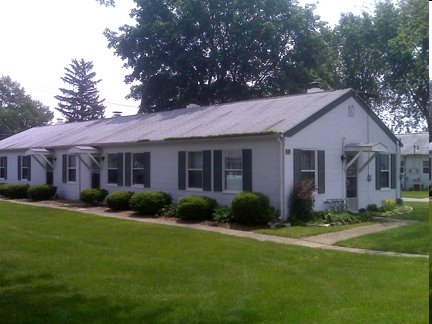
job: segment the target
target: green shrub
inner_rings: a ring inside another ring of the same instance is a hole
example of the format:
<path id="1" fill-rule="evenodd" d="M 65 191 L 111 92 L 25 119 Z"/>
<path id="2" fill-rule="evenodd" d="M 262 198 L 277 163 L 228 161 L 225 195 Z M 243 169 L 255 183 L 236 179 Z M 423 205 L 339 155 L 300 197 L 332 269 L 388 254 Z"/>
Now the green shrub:
<path id="1" fill-rule="evenodd" d="M 170 204 L 165 206 L 159 211 L 160 215 L 170 217 L 178 217 L 177 208 L 178 207 L 174 204 Z"/>
<path id="2" fill-rule="evenodd" d="M 268 197 L 262 193 L 254 192 L 241 192 L 234 197 L 232 201 L 231 207 L 233 215 L 234 221 L 242 224 L 251 225 L 260 224 L 264 224 L 268 222 L 272 219 L 273 212 L 270 206 L 270 202 Z"/>
<path id="3" fill-rule="evenodd" d="M 6 194 L 5 194 L 8 184 L 2 183 L 0 183 L 0 196 L 2 196 L 6 197 Z"/>
<path id="4" fill-rule="evenodd" d="M 57 190 L 57 187 L 52 185 L 44 184 L 40 184 L 38 185 L 34 185 L 29 187 L 27 192 L 27 196 L 34 201 L 47 200 L 51 199 L 55 194 Z"/>
<path id="5" fill-rule="evenodd" d="M 80 200 L 85 203 L 89 205 L 97 205 L 104 201 L 104 199 L 108 196 L 108 192 L 104 189 L 88 188 L 89 189 L 85 189 L 80 192 Z"/>
<path id="6" fill-rule="evenodd" d="M 177 209 L 178 217 L 185 220 L 199 220 L 197 221 L 206 220 L 211 220 L 214 210 L 218 207 L 218 203 L 213 199 L 206 196 L 201 196 L 195 195 L 193 196 L 188 196 L 180 198 L 178 202 Z"/>
<path id="7" fill-rule="evenodd" d="M 429 184 L 429 197 L 431 197 L 432 195 L 432 184 Z"/>
<path id="8" fill-rule="evenodd" d="M 233 221 L 234 219 L 232 212 L 231 207 L 227 206 L 223 206 L 216 208 L 214 212 L 213 213 L 213 221 L 217 223 L 229 223 Z"/>
<path id="9" fill-rule="evenodd" d="M 379 209 L 377 205 L 375 204 L 369 204 L 366 209 L 369 212 L 378 212 Z"/>
<path id="10" fill-rule="evenodd" d="M 132 210 L 139 214 L 144 215 L 157 215 L 163 207 L 172 203 L 172 199 L 171 195 L 164 192 L 148 191 L 140 192 L 133 194 L 130 201 L 130 205 Z"/>
<path id="11" fill-rule="evenodd" d="M 130 201 L 133 194 L 132 192 L 123 191 L 120 191 L 109 194 L 105 199 L 108 207 L 114 210 L 126 210 L 130 208 Z"/>
<path id="12" fill-rule="evenodd" d="M 313 215 L 312 215 L 314 204 L 314 195 L 315 187 L 314 183 L 310 180 L 300 182 L 294 185 L 294 188 L 289 198 L 289 218 L 292 225 L 297 224 L 306 223 L 312 219 Z"/>
<path id="13" fill-rule="evenodd" d="M 7 184 L 5 189 L 4 190 L 4 196 L 11 199 L 23 199 L 27 198 L 27 193 L 29 186 L 30 188 L 29 184 Z"/>

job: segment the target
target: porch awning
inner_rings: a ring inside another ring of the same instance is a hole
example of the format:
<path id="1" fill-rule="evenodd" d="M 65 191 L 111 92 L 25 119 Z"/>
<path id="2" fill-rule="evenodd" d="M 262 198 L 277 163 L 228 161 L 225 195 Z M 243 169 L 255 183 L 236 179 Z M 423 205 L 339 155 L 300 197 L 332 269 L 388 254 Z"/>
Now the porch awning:
<path id="1" fill-rule="evenodd" d="M 387 146 L 381 143 L 356 143 L 354 144 L 349 144 L 345 145 L 345 152 L 374 152 L 383 153 L 387 152 Z"/>
<path id="2" fill-rule="evenodd" d="M 98 148 L 97 148 L 90 146 L 75 146 L 68 150 L 68 154 L 81 154 L 85 153 L 90 154 L 100 154 L 101 152 L 102 151 Z"/>
<path id="3" fill-rule="evenodd" d="M 101 165 L 99 161 L 95 159 L 96 158 L 92 155 L 98 155 L 102 153 L 101 149 L 90 146 L 75 146 L 68 150 L 68 154 L 72 155 L 72 154 L 76 155 L 81 162 L 87 167 L 87 169 L 91 170 L 91 166 L 88 164 L 86 162 L 80 155 L 84 154 L 88 155 L 93 162 L 101 169 Z"/>
<path id="4" fill-rule="evenodd" d="M 346 172 L 350 166 L 364 153 L 373 153 L 365 163 L 360 167 L 358 172 L 361 173 L 372 160 L 380 153 L 384 153 L 388 152 L 388 147 L 381 143 L 356 143 L 354 144 L 349 144 L 345 145 L 344 150 L 346 152 L 351 152 L 356 153 L 355 157 L 344 167 Z"/>
<path id="5" fill-rule="evenodd" d="M 49 165 L 52 169 L 54 166 L 51 159 L 51 161 L 46 157 L 50 157 L 54 156 L 54 151 L 48 149 L 42 148 L 30 148 L 25 152 L 25 156 L 26 155 L 32 156 L 35 161 L 45 170 L 47 170 L 47 166 L 45 165 Z M 40 157 L 43 160 L 39 160 Z M 45 161 L 45 163 L 42 162 Z"/>
<path id="6" fill-rule="evenodd" d="M 46 155 L 44 156 L 54 155 L 54 151 L 48 149 L 42 148 L 29 148 L 25 153 L 25 155 Z"/>

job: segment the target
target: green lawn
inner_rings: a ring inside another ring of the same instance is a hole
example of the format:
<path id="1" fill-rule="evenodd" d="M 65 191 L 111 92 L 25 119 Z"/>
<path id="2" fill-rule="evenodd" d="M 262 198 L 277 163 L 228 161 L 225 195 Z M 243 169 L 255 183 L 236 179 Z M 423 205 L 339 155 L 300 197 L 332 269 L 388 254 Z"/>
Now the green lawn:
<path id="1" fill-rule="evenodd" d="M 351 323 L 428 323 L 428 260 L 421 258 L 408 258 L 358 254 L 300 247 L 260 241 L 189 229 L 121 220 L 39 207 L 0 202 L 0 323 L 125 323 Z"/>
<path id="2" fill-rule="evenodd" d="M 377 220 L 373 222 L 366 222 L 355 224 L 346 225 L 340 226 L 320 227 L 312 226 L 303 226 L 283 227 L 275 229 L 265 229 L 255 230 L 256 233 L 265 234 L 298 239 L 317 235 L 335 232 L 341 231 L 363 226 L 373 225 L 379 223 Z"/>
<path id="3" fill-rule="evenodd" d="M 429 193 L 427 192 L 429 191 L 402 191 L 402 195 L 401 193 L 402 198 L 428 198 Z"/>
<path id="4" fill-rule="evenodd" d="M 353 247 L 367 249 L 386 251 L 421 254 L 429 254 L 429 203 L 415 202 L 408 202 L 407 205 L 413 207 L 413 212 L 401 215 L 391 216 L 395 218 L 413 220 L 419 221 L 419 223 L 411 224 L 388 230 L 358 237 L 338 242 L 336 245 L 347 247 Z"/>

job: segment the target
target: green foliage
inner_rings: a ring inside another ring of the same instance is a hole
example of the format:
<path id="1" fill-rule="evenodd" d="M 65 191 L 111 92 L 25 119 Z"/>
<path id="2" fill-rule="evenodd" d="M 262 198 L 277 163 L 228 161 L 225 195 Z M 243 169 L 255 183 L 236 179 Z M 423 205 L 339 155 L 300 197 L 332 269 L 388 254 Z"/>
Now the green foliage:
<path id="1" fill-rule="evenodd" d="M 214 212 L 213 213 L 213 221 L 216 223 L 229 223 L 233 221 L 234 219 L 233 213 L 232 212 L 231 207 L 227 206 L 219 206 L 221 207 L 216 208 Z"/>
<path id="2" fill-rule="evenodd" d="M 340 212 L 332 210 L 326 210 L 324 211 L 314 213 L 314 218 L 313 223 L 321 223 L 325 224 L 340 223 L 344 224 L 347 223 L 353 223 L 368 222 L 373 220 L 369 213 L 356 214 L 349 212 Z"/>
<path id="3" fill-rule="evenodd" d="M 141 84 L 132 87 L 129 97 L 141 100 L 140 113 L 159 111 L 184 107 L 193 101 L 205 105 L 300 92 L 307 89 L 309 83 L 315 79 L 322 64 L 327 59 L 324 54 L 328 46 L 320 32 L 324 27 L 313 13 L 311 7 L 304 8 L 291 1 L 268 0 L 264 1 L 204 1 L 198 2 L 194 0 L 176 1 L 154 1 L 136 0 L 137 8 L 132 12 L 132 16 L 138 23 L 134 26 L 124 26 L 120 28 L 120 33 L 109 30 L 104 31 L 109 43 L 109 47 L 115 49 L 115 54 L 125 60 L 125 65 L 132 69 L 132 73 L 126 77 L 128 84 L 138 80 Z"/>
<path id="4" fill-rule="evenodd" d="M 108 207 L 114 210 L 126 210 L 130 208 L 130 201 L 133 194 L 132 192 L 122 191 L 118 191 L 108 195 L 105 199 Z"/>
<path id="5" fill-rule="evenodd" d="M 313 218 L 314 197 L 314 193 L 315 187 L 313 181 L 307 180 L 309 181 L 303 181 L 295 184 L 292 192 L 289 198 L 289 219 L 292 225 L 293 224 L 305 223 L 309 221 Z"/>
<path id="6" fill-rule="evenodd" d="M 64 77 L 61 77 L 62 81 L 70 85 L 71 89 L 59 89 L 63 96 L 58 95 L 54 96 L 59 102 L 57 110 L 66 117 L 67 122 L 73 122 L 90 120 L 103 118 L 106 106 L 102 104 L 106 99 L 100 100 L 96 86 L 102 80 L 93 80 L 97 73 L 92 72 L 93 66 L 93 62 L 87 62 L 82 59 L 79 61 L 73 58 L 70 68 L 65 68 L 66 72 Z"/>
<path id="7" fill-rule="evenodd" d="M 8 184 L 2 183 L 0 183 L 0 196 L 6 196 L 5 194 Z"/>
<path id="8" fill-rule="evenodd" d="M 366 209 L 369 212 L 378 212 L 379 209 L 377 205 L 375 204 L 369 204 Z"/>
<path id="9" fill-rule="evenodd" d="M 24 199 L 28 197 L 27 194 L 28 188 L 31 187 L 27 184 L 6 184 L 2 186 L 3 188 L 3 195 L 8 198 L 13 199 Z"/>
<path id="10" fill-rule="evenodd" d="M 48 106 L 43 105 L 40 101 L 34 100 L 25 91 L 18 82 L 13 81 L 9 76 L 0 76 L 0 139 L 23 131 L 33 127 L 46 125 L 53 119 L 54 115 L 50 110 Z"/>
<path id="11" fill-rule="evenodd" d="M 27 193 L 28 197 L 34 201 L 47 200 L 51 199 L 55 194 L 57 190 L 57 187 L 52 185 L 44 184 L 40 184 L 38 185 L 33 185 L 28 188 Z"/>
<path id="12" fill-rule="evenodd" d="M 177 208 L 178 207 L 174 204 L 170 204 L 165 206 L 159 211 L 161 216 L 172 217 L 178 217 Z"/>
<path id="13" fill-rule="evenodd" d="M 429 197 L 431 197 L 432 195 L 432 184 L 429 184 Z"/>
<path id="14" fill-rule="evenodd" d="M 245 191 L 238 194 L 233 198 L 231 206 L 233 217 L 236 222 L 243 224 L 249 225 L 264 224 L 270 221 L 273 215 L 269 199 L 266 195 L 256 192 L 245 192 Z"/>
<path id="15" fill-rule="evenodd" d="M 130 201 L 130 205 L 133 211 L 139 214 L 144 215 L 154 215 L 158 214 L 163 207 L 172 203 L 172 196 L 164 192 L 148 191 L 140 192 L 133 194 Z"/>
<path id="16" fill-rule="evenodd" d="M 194 196 L 186 196 L 179 199 L 177 206 L 177 213 L 180 218 L 184 220 L 194 220 L 198 221 L 205 220 L 211 220 L 214 210 L 218 207 L 218 203 L 214 199 L 204 196 L 192 195 Z"/>
<path id="17" fill-rule="evenodd" d="M 85 189 L 80 192 L 80 200 L 85 203 L 89 205 L 97 205 L 104 201 L 104 199 L 108 196 L 108 192 L 103 189 L 90 188 L 86 189 Z"/>

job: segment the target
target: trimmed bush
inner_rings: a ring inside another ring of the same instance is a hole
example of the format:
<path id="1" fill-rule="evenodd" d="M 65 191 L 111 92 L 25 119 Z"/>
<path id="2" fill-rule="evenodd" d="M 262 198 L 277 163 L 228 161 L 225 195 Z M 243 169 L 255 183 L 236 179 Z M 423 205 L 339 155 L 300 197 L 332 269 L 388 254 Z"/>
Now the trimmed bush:
<path id="1" fill-rule="evenodd" d="M 144 215 L 157 215 L 163 207 L 172 203 L 172 199 L 171 195 L 164 192 L 148 191 L 140 192 L 133 194 L 130 201 L 130 205 L 132 210 L 139 214 Z"/>
<path id="2" fill-rule="evenodd" d="M 104 201 L 104 199 L 108 196 L 108 192 L 104 189 L 88 188 L 89 189 L 85 189 L 80 192 L 80 200 L 85 203 L 89 205 L 97 205 Z"/>
<path id="3" fill-rule="evenodd" d="M 0 183 L 0 196 L 2 196 L 6 197 L 6 194 L 5 194 L 8 184 L 2 183 Z"/>
<path id="4" fill-rule="evenodd" d="M 198 221 L 207 220 L 211 220 L 214 211 L 218 206 L 217 201 L 213 199 L 205 196 L 192 195 L 194 196 L 186 196 L 179 199 L 177 206 L 177 211 L 178 217 L 184 220 L 194 220 Z"/>
<path id="5" fill-rule="evenodd" d="M 35 201 L 48 200 L 52 198 L 55 194 L 57 190 L 57 187 L 52 185 L 44 184 L 40 184 L 38 185 L 34 185 L 29 187 L 27 192 L 27 196 L 31 199 Z"/>
<path id="6" fill-rule="evenodd" d="M 4 196 L 11 199 L 23 199 L 27 198 L 27 193 L 29 186 L 30 188 L 29 184 L 7 184 L 5 189 L 4 190 Z"/>
<path id="7" fill-rule="evenodd" d="M 264 224 L 268 222 L 272 219 L 272 210 L 270 204 L 269 198 L 265 195 L 261 193 L 255 192 L 241 192 L 234 197 L 232 201 L 231 208 L 234 220 L 235 221 L 242 224 L 249 225 Z"/>
<path id="8" fill-rule="evenodd" d="M 114 210 L 126 210 L 130 208 L 130 201 L 133 194 L 132 192 L 123 191 L 120 191 L 109 194 L 105 199 L 108 207 Z"/>

